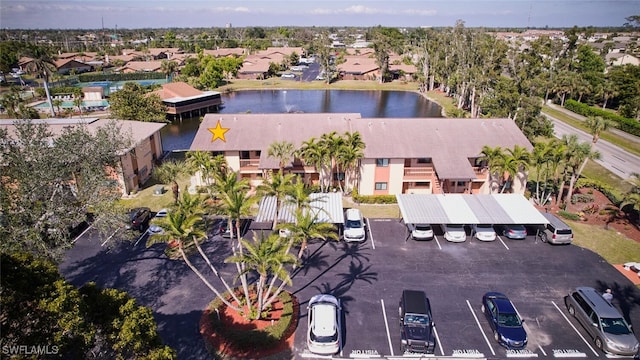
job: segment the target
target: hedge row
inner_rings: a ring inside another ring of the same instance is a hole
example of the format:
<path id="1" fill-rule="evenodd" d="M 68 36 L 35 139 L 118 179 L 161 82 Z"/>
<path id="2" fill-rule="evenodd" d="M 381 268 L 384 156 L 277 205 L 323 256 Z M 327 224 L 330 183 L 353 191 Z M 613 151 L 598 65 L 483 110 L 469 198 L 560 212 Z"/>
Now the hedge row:
<path id="1" fill-rule="evenodd" d="M 575 187 L 578 189 L 581 188 L 593 188 L 598 190 L 606 196 L 611 202 L 617 206 L 622 202 L 623 195 L 611 186 L 608 184 L 598 181 L 587 178 L 582 178 L 577 179 Z"/>
<path id="2" fill-rule="evenodd" d="M 616 127 L 621 130 L 640 137 L 640 124 L 638 121 L 621 116 L 599 108 L 593 107 L 583 103 L 570 99 L 565 102 L 565 108 L 575 113 L 585 116 L 600 116 L 606 119 L 616 122 Z"/>
<path id="3" fill-rule="evenodd" d="M 82 74 L 78 75 L 78 80 L 81 82 L 112 81 L 121 81 L 142 80 L 165 79 L 166 75 L 160 72 L 136 72 L 132 73 L 96 73 Z"/>
<path id="4" fill-rule="evenodd" d="M 352 193 L 352 198 L 354 202 L 362 204 L 393 204 L 397 203 L 396 195 L 359 195 L 355 188 Z"/>

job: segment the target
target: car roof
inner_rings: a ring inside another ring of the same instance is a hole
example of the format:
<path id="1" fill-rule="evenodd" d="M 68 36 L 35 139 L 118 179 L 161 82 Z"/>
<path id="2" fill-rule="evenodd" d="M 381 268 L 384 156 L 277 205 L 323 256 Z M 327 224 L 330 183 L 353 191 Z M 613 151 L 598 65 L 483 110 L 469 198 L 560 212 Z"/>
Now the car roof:
<path id="1" fill-rule="evenodd" d="M 502 313 L 508 312 L 511 313 L 515 313 L 515 309 L 513 305 L 506 295 L 498 292 L 490 292 L 485 294 L 485 298 L 492 299 L 498 308 L 498 311 Z"/>
<path id="2" fill-rule="evenodd" d="M 575 290 L 582 294 L 585 299 L 590 302 L 594 306 L 595 310 L 600 317 L 609 318 L 617 318 L 622 317 L 615 307 L 609 302 L 604 299 L 594 288 L 590 287 L 577 287 Z"/>
<path id="3" fill-rule="evenodd" d="M 360 210 L 358 209 L 353 208 L 351 209 L 347 209 L 346 212 L 346 218 L 352 220 L 360 220 L 361 216 Z"/>

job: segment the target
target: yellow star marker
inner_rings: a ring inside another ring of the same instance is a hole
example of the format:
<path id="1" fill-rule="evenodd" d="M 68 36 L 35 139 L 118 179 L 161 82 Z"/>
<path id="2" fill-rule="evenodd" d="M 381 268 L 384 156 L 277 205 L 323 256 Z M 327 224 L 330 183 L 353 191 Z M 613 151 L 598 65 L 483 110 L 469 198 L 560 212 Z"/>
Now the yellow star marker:
<path id="1" fill-rule="evenodd" d="M 213 142 L 219 139 L 221 140 L 226 143 L 225 134 L 230 128 L 223 128 L 221 125 L 220 120 L 218 120 L 215 128 L 208 128 L 208 129 L 213 135 L 211 142 Z"/>

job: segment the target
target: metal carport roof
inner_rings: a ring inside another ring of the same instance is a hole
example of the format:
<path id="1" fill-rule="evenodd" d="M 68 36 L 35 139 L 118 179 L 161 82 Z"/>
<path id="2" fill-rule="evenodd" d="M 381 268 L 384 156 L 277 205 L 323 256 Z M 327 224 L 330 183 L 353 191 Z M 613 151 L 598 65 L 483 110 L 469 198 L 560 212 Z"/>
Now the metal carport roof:
<path id="1" fill-rule="evenodd" d="M 455 224 L 545 224 L 549 222 L 522 194 L 491 194 L 483 195 L 461 194 L 397 194 L 396 198 L 405 224 Z"/>
<path id="2" fill-rule="evenodd" d="M 317 216 L 317 222 L 324 222 L 336 224 L 340 224 L 344 223 L 342 199 L 341 193 L 313 193 L 309 195 L 311 199 L 310 206 L 311 211 Z M 276 199 L 272 196 L 265 196 L 260 200 L 258 213 L 254 222 L 272 222 L 274 218 L 276 209 Z M 286 201 L 281 204 L 278 219 L 278 223 L 293 223 L 295 220 L 295 206 L 291 203 Z"/>

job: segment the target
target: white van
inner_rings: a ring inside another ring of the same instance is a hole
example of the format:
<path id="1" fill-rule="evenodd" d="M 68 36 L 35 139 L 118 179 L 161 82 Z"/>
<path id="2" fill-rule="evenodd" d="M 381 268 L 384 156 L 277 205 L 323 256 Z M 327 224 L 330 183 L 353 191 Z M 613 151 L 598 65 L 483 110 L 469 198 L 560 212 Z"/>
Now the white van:
<path id="1" fill-rule="evenodd" d="M 360 242 L 365 240 L 365 230 L 364 219 L 360 210 L 358 209 L 348 209 L 345 213 L 345 220 L 343 232 L 343 237 L 346 242 L 356 241 Z"/>

